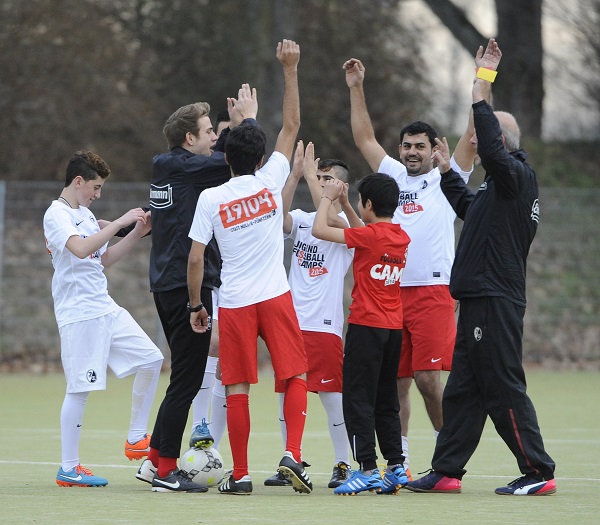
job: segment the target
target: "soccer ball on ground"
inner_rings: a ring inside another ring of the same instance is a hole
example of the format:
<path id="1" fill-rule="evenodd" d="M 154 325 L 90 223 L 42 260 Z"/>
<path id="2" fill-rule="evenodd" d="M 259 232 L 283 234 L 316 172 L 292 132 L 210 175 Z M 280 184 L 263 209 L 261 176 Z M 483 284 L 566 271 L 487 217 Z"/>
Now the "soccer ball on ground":
<path id="1" fill-rule="evenodd" d="M 192 481 L 199 484 L 209 486 L 213 486 L 217 485 L 224 475 L 225 470 L 223 464 L 223 459 L 219 452 L 215 448 L 211 447 L 207 449 L 201 449 L 191 448 L 184 453 L 180 459 L 180 468 L 189 473 Z"/>

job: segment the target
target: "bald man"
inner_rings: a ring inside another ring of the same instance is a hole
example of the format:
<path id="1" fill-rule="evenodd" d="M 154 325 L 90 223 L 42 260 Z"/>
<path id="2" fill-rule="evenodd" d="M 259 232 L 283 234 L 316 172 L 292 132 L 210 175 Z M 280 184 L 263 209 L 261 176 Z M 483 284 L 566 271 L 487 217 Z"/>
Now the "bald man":
<path id="1" fill-rule="evenodd" d="M 526 259 L 539 222 L 538 188 L 535 172 L 525 161 L 527 155 L 520 147 L 520 130 L 514 117 L 509 113 L 493 111 L 487 102 L 495 74 L 479 69 L 472 87 L 475 134 L 471 140 L 476 146 L 486 176 L 477 193 L 471 192 L 458 174 L 451 170 L 447 145 L 438 140 L 441 149 L 436 154 L 442 174 L 441 188 L 452 207 L 464 223 L 450 277 L 450 293 L 461 303 L 452 368 L 443 395 L 443 426 L 438 436 L 430 473 L 405 485 L 412 492 L 461 492 L 461 480 L 466 471 L 464 467 L 474 452 L 481 437 L 487 416 L 491 417 L 497 431 L 515 457 L 522 475 L 507 485 L 494 490 L 499 495 L 548 495 L 557 491 L 554 477 L 555 463 L 545 450 L 534 407 L 526 392 L 526 384 L 522 361 L 523 320 L 526 306 L 525 285 Z"/>

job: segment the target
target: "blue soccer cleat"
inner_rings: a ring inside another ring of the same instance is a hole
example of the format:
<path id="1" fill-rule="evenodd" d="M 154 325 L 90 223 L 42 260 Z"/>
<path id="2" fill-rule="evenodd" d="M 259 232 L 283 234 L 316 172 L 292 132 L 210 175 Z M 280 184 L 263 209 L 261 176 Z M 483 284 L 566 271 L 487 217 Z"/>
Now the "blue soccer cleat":
<path id="1" fill-rule="evenodd" d="M 409 480 L 408 476 L 403 466 L 399 464 L 400 465 L 390 466 L 387 467 L 382 482 L 382 488 L 379 494 L 397 494 L 399 489 L 407 484 Z"/>
<path id="2" fill-rule="evenodd" d="M 201 425 L 197 425 L 194 429 L 191 436 L 189 443 L 190 448 L 200 448 L 204 449 L 209 448 L 214 444 L 214 440 L 209 430 L 205 419 L 203 417 Z"/>
<path id="3" fill-rule="evenodd" d="M 349 479 L 344 483 L 334 489 L 334 494 L 339 495 L 355 495 L 363 491 L 377 492 L 382 489 L 382 480 L 380 471 L 377 468 L 373 470 L 371 475 L 366 475 L 360 470 L 354 471 Z"/>
<path id="4" fill-rule="evenodd" d="M 98 487 L 105 486 L 109 483 L 106 479 L 96 476 L 94 476 L 90 470 L 85 468 L 80 465 L 79 465 L 68 471 L 64 471 L 61 466 L 58 471 L 56 478 L 56 483 L 62 487 Z"/>

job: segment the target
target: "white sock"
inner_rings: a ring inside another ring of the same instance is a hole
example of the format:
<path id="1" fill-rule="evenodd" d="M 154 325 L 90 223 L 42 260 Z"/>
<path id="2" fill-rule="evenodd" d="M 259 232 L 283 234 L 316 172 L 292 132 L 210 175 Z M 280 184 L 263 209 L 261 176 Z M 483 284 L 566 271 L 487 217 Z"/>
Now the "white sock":
<path id="1" fill-rule="evenodd" d="M 343 414 L 342 401 L 342 394 L 338 392 L 318 392 L 319 397 L 324 408 L 327 414 L 328 422 L 328 428 L 333 445 L 335 457 L 335 463 L 343 462 L 350 465 L 350 447 Z"/>
<path id="2" fill-rule="evenodd" d="M 211 409 L 211 434 L 214 440 L 214 444 L 213 447 L 218 450 L 221 439 L 225 432 L 227 420 L 226 401 L 226 390 L 220 379 L 215 379 L 215 380 L 212 392 Z"/>
<path id="3" fill-rule="evenodd" d="M 279 393 L 279 400 L 280 404 L 279 419 L 281 434 L 282 435 L 284 450 L 287 442 L 287 429 L 283 410 L 284 402 L 284 393 Z"/>
<path id="4" fill-rule="evenodd" d="M 162 364 L 162 359 L 149 364 L 139 367 L 136 373 L 132 390 L 132 404 L 129 431 L 127 440 L 132 444 L 144 438 L 147 432 L 148 422 L 158 383 Z"/>
<path id="5" fill-rule="evenodd" d="M 60 418 L 61 430 L 61 452 L 62 456 L 61 463 L 61 467 L 65 472 L 70 470 L 80 464 L 79 455 L 79 445 L 83 415 L 89 392 L 82 392 L 78 393 L 66 393 L 62 406 Z"/>
<path id="6" fill-rule="evenodd" d="M 408 444 L 408 440 L 407 436 L 401 435 L 402 440 L 402 444 L 403 454 L 405 458 L 404 464 L 404 468 L 407 469 L 409 468 L 409 459 Z"/>
<path id="7" fill-rule="evenodd" d="M 208 356 L 203 381 L 200 389 L 194 399 L 192 404 L 193 418 L 193 423 L 192 428 L 202 424 L 202 420 L 210 421 L 209 415 L 209 411 L 212 395 L 212 390 L 215 382 L 216 370 L 219 358 Z"/>

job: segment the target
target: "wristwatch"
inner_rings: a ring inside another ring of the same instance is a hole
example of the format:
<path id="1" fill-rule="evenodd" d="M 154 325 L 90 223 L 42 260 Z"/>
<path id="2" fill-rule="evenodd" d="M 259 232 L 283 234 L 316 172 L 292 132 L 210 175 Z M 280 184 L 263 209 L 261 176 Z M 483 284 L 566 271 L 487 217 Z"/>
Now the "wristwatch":
<path id="1" fill-rule="evenodd" d="M 187 309 L 189 313 L 196 312 L 198 312 L 204 308 L 204 304 L 200 303 L 196 306 L 192 307 L 188 301 L 187 305 Z"/>

